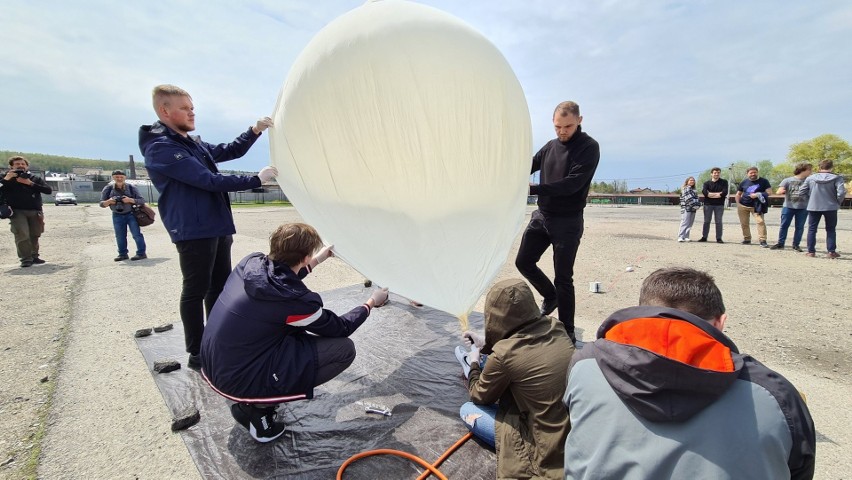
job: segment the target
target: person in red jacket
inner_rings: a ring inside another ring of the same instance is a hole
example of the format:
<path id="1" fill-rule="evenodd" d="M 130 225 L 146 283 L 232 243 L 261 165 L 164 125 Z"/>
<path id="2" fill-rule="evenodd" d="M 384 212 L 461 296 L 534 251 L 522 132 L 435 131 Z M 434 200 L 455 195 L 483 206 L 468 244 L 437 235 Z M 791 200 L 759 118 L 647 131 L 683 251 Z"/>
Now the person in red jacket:
<path id="1" fill-rule="evenodd" d="M 360 327 L 370 314 L 372 308 L 382 306 L 388 299 L 388 289 L 376 289 L 366 302 L 341 315 L 324 308 L 320 295 L 310 290 L 301 280 L 318 265 L 332 255 L 331 246 L 324 247 L 317 231 L 305 223 L 291 223 L 280 226 L 270 237 L 270 254 L 253 253 L 244 258 L 231 273 L 207 323 L 201 344 L 202 376 L 217 393 L 234 402 L 230 410 L 237 422 L 244 426 L 255 440 L 268 443 L 283 434 L 286 425 L 275 420 L 276 407 L 279 403 L 313 398 L 313 388 L 337 376 L 349 367 L 355 358 L 355 346 L 348 337 Z"/>

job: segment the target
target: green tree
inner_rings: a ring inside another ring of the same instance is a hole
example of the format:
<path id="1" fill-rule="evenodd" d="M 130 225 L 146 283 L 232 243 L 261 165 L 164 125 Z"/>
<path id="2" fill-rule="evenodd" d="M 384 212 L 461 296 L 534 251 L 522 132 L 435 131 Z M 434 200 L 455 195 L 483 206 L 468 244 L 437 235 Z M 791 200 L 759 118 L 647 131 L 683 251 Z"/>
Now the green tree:
<path id="1" fill-rule="evenodd" d="M 812 164 L 815 172 L 818 168 L 819 162 L 826 159 L 834 162 L 834 171 L 847 177 L 847 180 L 852 174 L 852 146 L 846 141 L 836 135 L 830 134 L 825 134 L 806 141 L 792 145 L 787 156 L 791 171 L 794 164 L 800 162 L 808 162 Z"/>

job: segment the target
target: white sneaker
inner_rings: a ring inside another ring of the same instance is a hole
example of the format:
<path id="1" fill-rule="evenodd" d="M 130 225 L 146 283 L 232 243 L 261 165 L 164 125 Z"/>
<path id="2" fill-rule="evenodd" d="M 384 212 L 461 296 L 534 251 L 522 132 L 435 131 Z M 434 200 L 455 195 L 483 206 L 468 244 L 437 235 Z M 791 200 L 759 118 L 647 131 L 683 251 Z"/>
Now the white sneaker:
<path id="1" fill-rule="evenodd" d="M 688 238 L 684 238 L 683 240 L 682 238 L 683 242 L 690 242 L 692 241 Z"/>
<path id="2" fill-rule="evenodd" d="M 686 241 L 682 238 L 678 238 L 677 241 L 679 242 L 683 242 Z"/>
<path id="3" fill-rule="evenodd" d="M 455 355 L 462 367 L 465 378 L 469 378 L 470 366 L 467 360 L 467 355 L 468 351 L 462 346 L 457 346 L 455 350 Z"/>

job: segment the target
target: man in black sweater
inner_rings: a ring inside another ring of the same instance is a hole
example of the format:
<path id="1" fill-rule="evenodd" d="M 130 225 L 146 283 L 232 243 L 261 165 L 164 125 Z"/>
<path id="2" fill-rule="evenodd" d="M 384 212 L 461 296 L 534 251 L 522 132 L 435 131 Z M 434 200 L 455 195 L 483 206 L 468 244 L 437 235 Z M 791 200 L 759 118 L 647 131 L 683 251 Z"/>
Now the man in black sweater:
<path id="1" fill-rule="evenodd" d="M 519 271 L 543 297 L 541 313 L 547 315 L 558 307 L 558 315 L 572 341 L 576 342 L 574 330 L 575 298 L 573 282 L 573 268 L 584 227 L 583 213 L 589 188 L 600 158 L 600 150 L 597 142 L 581 130 L 582 117 L 576 102 L 566 101 L 557 105 L 553 115 L 553 123 L 557 137 L 546 144 L 533 156 L 531 174 L 540 170 L 540 182 L 536 185 L 530 185 L 530 194 L 538 196 L 538 209 L 532 213 L 531 220 L 523 236 L 515 264 Z M 553 245 L 553 255 L 555 278 L 553 283 L 536 264 L 550 245 Z"/>
<path id="2" fill-rule="evenodd" d="M 721 170 L 718 166 L 711 169 L 711 180 L 706 181 L 703 185 L 702 191 L 704 198 L 704 220 L 701 238 L 697 241 L 702 242 L 706 242 L 709 234 L 711 219 L 715 217 L 715 231 L 717 243 L 724 243 L 722 239 L 723 227 L 722 218 L 724 211 L 725 202 L 729 194 L 729 185 L 727 181 L 720 178 Z"/>
<path id="3" fill-rule="evenodd" d="M 10 228 L 15 238 L 17 253 L 21 263 L 21 267 L 30 267 L 34 264 L 41 264 L 46 262 L 39 257 L 39 238 L 44 230 L 44 220 L 41 194 L 51 194 L 52 190 L 42 179 L 29 172 L 29 164 L 26 158 L 19 156 L 13 156 L 9 160 L 10 169 L 0 181 L 2 185 L 2 192 L 7 204 L 12 208 L 13 214 L 10 220 Z"/>

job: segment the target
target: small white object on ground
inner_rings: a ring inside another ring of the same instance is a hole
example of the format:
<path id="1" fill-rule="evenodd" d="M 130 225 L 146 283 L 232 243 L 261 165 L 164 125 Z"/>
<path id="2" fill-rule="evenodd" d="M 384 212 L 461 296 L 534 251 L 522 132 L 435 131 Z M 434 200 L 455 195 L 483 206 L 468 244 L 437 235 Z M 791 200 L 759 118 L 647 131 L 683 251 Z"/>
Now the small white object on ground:
<path id="1" fill-rule="evenodd" d="M 631 266 L 627 266 L 626 268 L 626 272 L 633 272 L 634 270 L 635 269 Z"/>

